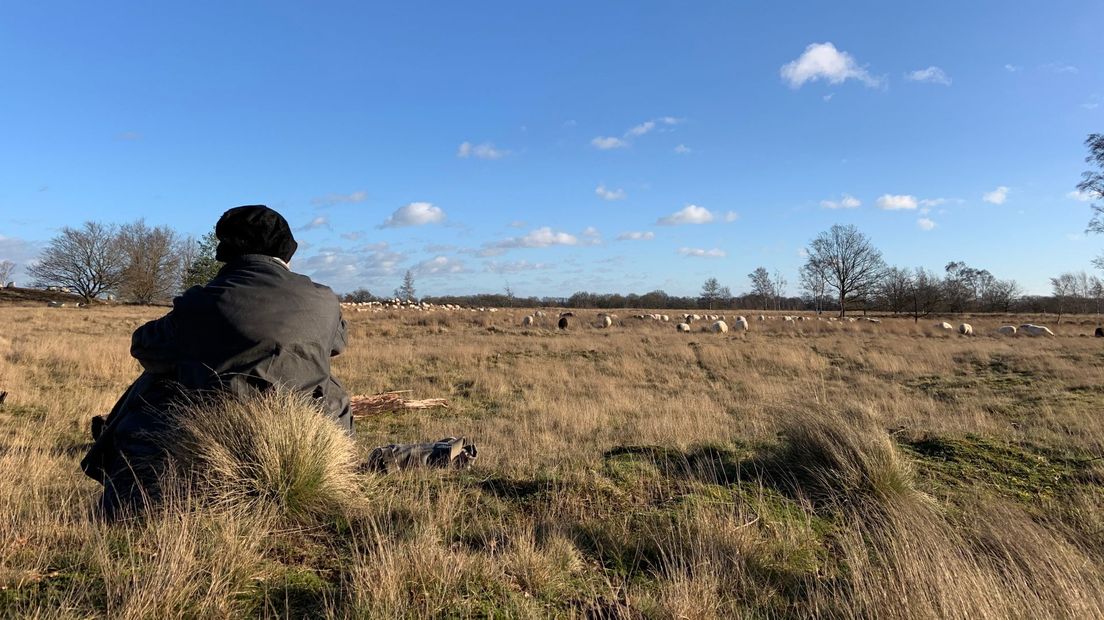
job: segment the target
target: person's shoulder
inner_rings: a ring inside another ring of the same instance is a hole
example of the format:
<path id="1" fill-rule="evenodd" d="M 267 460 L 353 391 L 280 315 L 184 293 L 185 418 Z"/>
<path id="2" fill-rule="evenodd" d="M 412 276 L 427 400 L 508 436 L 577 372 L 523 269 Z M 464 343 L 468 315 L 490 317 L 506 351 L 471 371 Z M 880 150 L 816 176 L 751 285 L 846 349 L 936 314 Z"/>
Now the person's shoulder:
<path id="1" fill-rule="evenodd" d="M 337 299 L 337 295 L 330 287 L 324 284 L 316 282 L 308 276 L 294 271 L 289 271 L 291 277 L 305 287 L 309 287 L 314 293 L 321 297 L 328 299 L 332 298 L 336 303 Z"/>

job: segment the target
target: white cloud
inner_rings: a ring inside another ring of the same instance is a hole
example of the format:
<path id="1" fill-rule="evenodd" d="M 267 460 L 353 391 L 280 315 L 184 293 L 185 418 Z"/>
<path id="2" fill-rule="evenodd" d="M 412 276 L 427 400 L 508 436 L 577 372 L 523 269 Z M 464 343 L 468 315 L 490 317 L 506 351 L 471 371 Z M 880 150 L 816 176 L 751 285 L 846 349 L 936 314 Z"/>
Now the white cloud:
<path id="1" fill-rule="evenodd" d="M 355 191 L 348 194 L 341 194 L 333 193 L 311 199 L 311 204 L 322 207 L 346 203 L 356 203 L 363 202 L 367 197 L 366 191 Z"/>
<path id="2" fill-rule="evenodd" d="M 642 136 L 652 131 L 656 125 L 656 121 L 650 120 L 642 123 L 629 129 L 626 133 L 627 136 L 637 137 Z"/>
<path id="3" fill-rule="evenodd" d="M 645 121 L 628 129 L 621 138 L 610 136 L 599 136 L 591 139 L 591 145 L 601 150 L 608 150 L 629 147 L 633 139 L 641 137 L 652 132 L 661 126 L 673 126 L 681 123 L 686 119 L 670 116 L 664 116 Z"/>
<path id="4" fill-rule="evenodd" d="M 1078 105 L 1082 108 L 1089 110 L 1097 109 L 1101 105 L 1096 102 L 1087 102 Z"/>
<path id="5" fill-rule="evenodd" d="M 593 139 L 592 138 L 591 145 L 600 150 L 609 150 L 613 149 L 624 148 L 628 146 L 628 142 L 616 137 L 606 137 L 600 136 Z"/>
<path id="6" fill-rule="evenodd" d="M 952 84 L 952 80 L 941 68 L 934 66 L 930 66 L 925 69 L 915 70 L 905 74 L 905 78 L 910 81 L 922 82 L 938 84 L 949 86 Z"/>
<path id="7" fill-rule="evenodd" d="M 493 144 L 488 142 L 475 144 L 465 141 L 459 147 L 457 153 L 457 157 L 462 158 L 474 157 L 479 159 L 492 160 L 500 159 L 510 153 L 509 151 L 496 148 Z"/>
<path id="8" fill-rule="evenodd" d="M 915 210 L 917 207 L 917 199 L 911 195 L 896 195 L 884 194 L 877 199 L 876 203 L 878 207 L 884 210 Z"/>
<path id="9" fill-rule="evenodd" d="M 132 131 L 125 131 L 120 133 L 116 136 L 118 140 L 127 141 L 136 141 L 140 140 L 144 137 L 140 132 Z"/>
<path id="10" fill-rule="evenodd" d="M 386 243 L 367 246 L 354 251 L 329 248 L 323 248 L 317 253 L 297 263 L 297 270 L 301 269 L 314 280 L 325 283 L 338 290 L 349 290 L 362 286 L 366 286 L 378 288 L 389 283 L 399 272 L 399 266 L 405 257 L 401 254 L 391 251 Z"/>
<path id="11" fill-rule="evenodd" d="M 540 227 L 521 237 L 514 237 L 486 245 L 477 253 L 481 256 L 493 256 L 501 254 L 507 250 L 521 248 L 543 248 L 555 246 L 578 246 L 583 244 L 577 236 L 561 231 L 556 231 L 549 227 Z M 598 231 L 591 229 L 587 230 L 591 233 L 591 240 L 586 243 L 592 245 L 593 235 Z"/>
<path id="12" fill-rule="evenodd" d="M 1004 67 L 1005 70 L 1010 73 L 1014 73 L 1019 71 L 1023 68 L 1020 66 L 1009 64 L 1005 64 Z"/>
<path id="13" fill-rule="evenodd" d="M 665 225 L 698 224 L 704 224 L 713 222 L 715 218 L 714 214 L 707 209 L 693 204 L 690 204 L 673 214 L 659 219 L 656 224 Z"/>
<path id="14" fill-rule="evenodd" d="M 726 252 L 722 250 L 714 248 L 709 250 L 697 248 L 682 247 L 677 250 L 678 254 L 689 257 L 716 258 L 722 258 L 728 255 Z"/>
<path id="15" fill-rule="evenodd" d="M 683 144 L 680 144 L 673 148 L 676 154 L 688 154 L 692 152 L 692 149 Z"/>
<path id="16" fill-rule="evenodd" d="M 823 200 L 820 202 L 820 206 L 827 209 L 851 209 L 861 206 L 861 201 L 849 194 L 843 194 L 840 200 L 836 201 L 832 200 Z"/>
<path id="17" fill-rule="evenodd" d="M 1007 199 L 1007 196 L 1010 190 L 1007 186 L 1000 186 L 995 189 L 982 195 L 982 199 L 986 202 L 999 205 L 1004 203 Z"/>
<path id="18" fill-rule="evenodd" d="M 919 204 L 924 207 L 928 207 L 928 208 L 940 206 L 948 202 L 948 199 L 944 198 L 935 198 L 933 199 L 923 199 L 919 200 Z"/>
<path id="19" fill-rule="evenodd" d="M 396 210 L 380 227 L 385 228 L 392 228 L 414 226 L 418 226 L 443 222 L 446 218 L 444 211 L 438 207 L 428 202 L 412 202 Z"/>
<path id="20" fill-rule="evenodd" d="M 1081 202 L 1088 202 L 1101 197 L 1099 196 L 1095 196 L 1093 193 L 1077 190 L 1066 193 L 1067 198 Z"/>
<path id="21" fill-rule="evenodd" d="M 551 269 L 552 265 L 545 263 L 532 263 L 525 260 L 502 263 L 492 261 L 485 262 L 485 270 L 492 273 L 502 274 Z"/>
<path id="22" fill-rule="evenodd" d="M 651 240 L 655 238 L 655 233 L 650 231 L 642 232 L 633 231 L 619 234 L 617 240 L 621 241 L 644 240 Z"/>
<path id="23" fill-rule="evenodd" d="M 600 232 L 597 228 L 590 226 L 583 231 L 581 236 L 584 238 L 586 243 L 590 245 L 598 245 L 602 243 L 602 237 Z"/>
<path id="24" fill-rule="evenodd" d="M 1077 242 L 1084 241 L 1085 237 L 1084 233 L 1068 233 L 1064 236 L 1070 241 Z"/>
<path id="25" fill-rule="evenodd" d="M 804 247 L 800 247 L 797 251 L 797 255 L 802 258 L 807 258 L 809 255 L 808 249 Z"/>
<path id="26" fill-rule="evenodd" d="M 1054 73 L 1065 74 L 1074 74 L 1079 73 L 1079 68 L 1070 64 L 1059 62 L 1052 62 L 1041 66 L 1043 69 Z"/>
<path id="27" fill-rule="evenodd" d="M 467 269 L 463 262 L 443 256 L 439 255 L 421 262 L 414 266 L 412 270 L 416 275 L 429 277 L 463 273 L 467 272 Z"/>
<path id="28" fill-rule="evenodd" d="M 931 219 L 926 217 L 922 217 L 917 220 L 917 225 L 921 230 L 928 231 L 932 230 L 936 227 L 936 223 Z"/>
<path id="29" fill-rule="evenodd" d="M 793 88 L 798 88 L 807 82 L 823 79 L 831 84 L 839 84 L 849 79 L 855 79 L 871 87 L 880 86 L 880 80 L 870 75 L 864 67 L 860 67 L 850 54 L 837 50 L 831 42 L 810 44 L 799 58 L 783 66 L 780 71 L 783 79 Z"/>
<path id="30" fill-rule="evenodd" d="M 329 220 L 325 215 L 316 217 L 306 224 L 300 227 L 299 230 L 305 231 L 314 230 L 325 227 L 329 228 Z"/>
<path id="31" fill-rule="evenodd" d="M 738 213 L 734 211 L 727 211 L 724 216 L 724 221 L 727 223 L 731 223 L 737 221 L 740 217 Z"/>
<path id="32" fill-rule="evenodd" d="M 612 201 L 622 200 L 628 197 L 626 193 L 623 189 L 609 189 L 600 184 L 595 190 L 596 195 L 605 200 Z"/>

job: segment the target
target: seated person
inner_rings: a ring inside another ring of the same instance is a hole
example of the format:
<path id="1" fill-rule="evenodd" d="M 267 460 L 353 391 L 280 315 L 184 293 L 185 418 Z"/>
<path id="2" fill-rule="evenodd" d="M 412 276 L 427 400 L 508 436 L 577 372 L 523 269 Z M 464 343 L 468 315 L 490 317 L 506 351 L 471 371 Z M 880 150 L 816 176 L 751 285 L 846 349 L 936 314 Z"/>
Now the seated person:
<path id="1" fill-rule="evenodd" d="M 331 375 L 330 358 L 343 352 L 346 342 L 346 327 L 334 292 L 290 270 L 288 263 L 298 246 L 285 219 L 275 211 L 260 205 L 232 208 L 221 217 L 215 231 L 219 241 L 216 258 L 226 264 L 208 284 L 191 288 L 175 299 L 170 313 L 135 330 L 130 351 L 145 371 L 118 401 L 106 420 L 94 421 L 95 443 L 80 465 L 86 474 L 105 485 L 101 505 L 108 520 L 141 507 L 144 501 L 158 499 L 157 478 L 166 457 L 153 436 L 169 429 L 165 409 L 175 398 L 214 393 L 230 393 L 241 397 L 279 385 L 307 394 L 347 432 L 353 433 L 348 394 Z"/>

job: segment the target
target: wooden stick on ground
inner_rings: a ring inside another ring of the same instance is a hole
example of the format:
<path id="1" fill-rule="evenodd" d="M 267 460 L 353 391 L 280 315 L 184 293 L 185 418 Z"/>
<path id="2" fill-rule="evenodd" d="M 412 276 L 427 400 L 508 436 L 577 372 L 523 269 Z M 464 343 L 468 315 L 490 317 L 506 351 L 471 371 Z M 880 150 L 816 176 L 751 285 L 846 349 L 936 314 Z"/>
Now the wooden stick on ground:
<path id="1" fill-rule="evenodd" d="M 406 399 L 401 395 L 409 393 L 409 390 L 388 392 L 374 395 L 359 395 L 351 397 L 351 411 L 354 417 L 373 415 L 389 412 L 438 408 L 449 408 L 447 401 L 442 398 L 420 399 Z"/>

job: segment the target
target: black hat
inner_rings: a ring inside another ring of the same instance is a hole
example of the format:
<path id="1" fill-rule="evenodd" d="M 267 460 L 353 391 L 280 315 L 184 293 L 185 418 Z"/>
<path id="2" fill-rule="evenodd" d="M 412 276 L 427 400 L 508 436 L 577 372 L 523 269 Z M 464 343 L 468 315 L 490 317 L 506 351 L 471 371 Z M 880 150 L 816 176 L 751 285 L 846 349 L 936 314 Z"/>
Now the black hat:
<path id="1" fill-rule="evenodd" d="M 216 252 L 216 260 L 227 262 L 247 254 L 260 254 L 275 257 L 288 262 L 297 249 L 298 245 L 285 218 L 275 211 L 263 205 L 250 205 L 233 208 L 224 213 L 216 225 L 215 233 L 219 241 Z"/>

